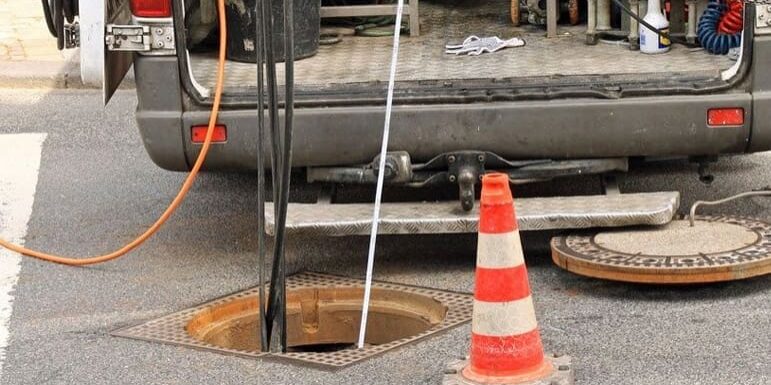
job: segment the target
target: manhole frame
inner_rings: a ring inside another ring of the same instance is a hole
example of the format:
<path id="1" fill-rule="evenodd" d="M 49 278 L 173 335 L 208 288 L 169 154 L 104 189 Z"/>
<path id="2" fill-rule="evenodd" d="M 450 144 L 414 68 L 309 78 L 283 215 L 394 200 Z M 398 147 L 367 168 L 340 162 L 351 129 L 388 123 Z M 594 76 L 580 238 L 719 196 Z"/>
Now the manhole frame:
<path id="1" fill-rule="evenodd" d="M 771 270 L 771 223 L 755 218 L 725 215 L 696 216 L 697 221 L 728 223 L 741 226 L 753 231 L 758 235 L 757 241 L 750 245 L 736 249 L 707 254 L 664 256 L 640 254 L 632 254 L 606 248 L 597 244 L 595 240 L 598 233 L 613 230 L 605 229 L 597 229 L 553 237 L 551 241 L 552 259 L 555 264 L 566 270 L 582 276 L 635 283 L 664 284 L 687 284 L 706 283 L 737 280 L 768 274 Z M 700 259 L 694 262 L 682 262 L 689 259 Z"/>
<path id="2" fill-rule="evenodd" d="M 439 334 L 471 321 L 473 306 L 473 294 L 463 293 L 381 281 L 373 281 L 373 288 L 380 289 L 405 291 L 431 297 L 441 302 L 447 309 L 446 315 L 440 323 L 421 333 L 380 345 L 369 345 L 362 349 L 344 349 L 332 352 L 307 352 L 265 353 L 257 350 L 247 351 L 219 347 L 196 339 L 188 334 L 185 327 L 197 313 L 207 307 L 222 304 L 232 300 L 258 294 L 258 286 L 220 297 L 195 306 L 130 326 L 120 328 L 111 332 L 113 336 L 163 344 L 188 347 L 193 349 L 248 358 L 276 359 L 331 370 L 340 369 L 431 336 Z M 311 272 L 301 272 L 287 277 L 287 290 L 291 290 L 314 287 L 363 287 L 364 280 L 323 273 Z"/>

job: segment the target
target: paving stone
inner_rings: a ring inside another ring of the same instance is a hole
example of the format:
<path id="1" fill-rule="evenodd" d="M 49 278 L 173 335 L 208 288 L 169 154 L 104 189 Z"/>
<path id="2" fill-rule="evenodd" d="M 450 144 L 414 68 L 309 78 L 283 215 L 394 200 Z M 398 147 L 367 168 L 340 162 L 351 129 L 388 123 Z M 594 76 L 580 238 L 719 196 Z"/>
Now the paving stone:
<path id="1" fill-rule="evenodd" d="M 56 41 L 50 34 L 46 25 L 40 2 L 33 0 L 0 0 L 0 87 L 6 87 L 59 88 L 75 86 L 80 83 L 72 80 L 79 77 L 78 51 L 61 52 L 56 47 Z"/>

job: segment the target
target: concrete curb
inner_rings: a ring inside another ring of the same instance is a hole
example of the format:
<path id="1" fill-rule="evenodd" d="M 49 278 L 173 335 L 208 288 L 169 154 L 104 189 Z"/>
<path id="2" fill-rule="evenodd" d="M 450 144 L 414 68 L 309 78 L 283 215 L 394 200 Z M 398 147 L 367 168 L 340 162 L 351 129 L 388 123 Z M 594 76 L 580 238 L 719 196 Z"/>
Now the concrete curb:
<path id="1" fill-rule="evenodd" d="M 5 61 L 0 63 L 0 87 L 13 88 L 67 88 L 72 87 L 73 83 L 82 85 L 79 80 L 74 82 L 70 79 L 79 79 L 79 66 L 75 63 L 68 61 L 55 62 L 33 61 Z"/>
<path id="2" fill-rule="evenodd" d="M 78 89 L 98 89 L 99 87 L 83 84 L 80 78 L 80 65 L 76 58 L 65 61 L 0 61 L 0 88 L 25 88 Z M 122 89 L 131 89 L 135 88 L 133 70 L 130 70 L 120 87 Z"/>

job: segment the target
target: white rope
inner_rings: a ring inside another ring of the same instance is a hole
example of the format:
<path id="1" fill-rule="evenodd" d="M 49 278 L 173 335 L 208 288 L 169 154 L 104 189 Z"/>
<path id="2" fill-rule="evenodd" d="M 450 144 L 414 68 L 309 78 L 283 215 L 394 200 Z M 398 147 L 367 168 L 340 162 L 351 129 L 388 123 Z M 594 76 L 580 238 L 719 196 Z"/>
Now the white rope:
<path id="1" fill-rule="evenodd" d="M 386 158 L 390 131 L 390 126 L 394 88 L 398 55 L 404 0 L 398 0 L 394 30 L 393 46 L 388 87 L 384 128 L 379 163 L 375 202 L 369 245 L 366 274 L 364 296 L 358 343 L 358 349 L 363 348 L 366 334 L 366 327 L 369 308 L 374 262 L 374 258 L 378 229 L 384 179 Z"/>

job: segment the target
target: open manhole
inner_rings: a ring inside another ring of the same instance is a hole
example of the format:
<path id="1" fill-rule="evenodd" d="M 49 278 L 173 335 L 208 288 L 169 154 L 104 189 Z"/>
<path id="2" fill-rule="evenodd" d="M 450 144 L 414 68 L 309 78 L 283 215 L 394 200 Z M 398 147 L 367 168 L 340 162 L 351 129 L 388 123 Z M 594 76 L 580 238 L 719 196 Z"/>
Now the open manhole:
<path id="1" fill-rule="evenodd" d="M 281 354 L 260 352 L 258 314 L 259 304 L 258 287 L 227 296 L 201 305 L 114 332 L 118 336 L 179 345 L 250 357 L 273 356 L 334 368 L 340 368 L 471 320 L 473 299 L 472 295 L 390 283 L 378 282 L 373 283 L 365 349 L 356 349 L 354 345 L 358 337 L 363 294 L 363 281 L 318 273 L 302 273 L 287 278 L 287 342 L 290 351 Z"/>

